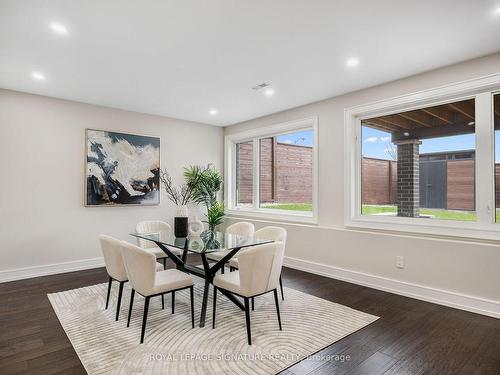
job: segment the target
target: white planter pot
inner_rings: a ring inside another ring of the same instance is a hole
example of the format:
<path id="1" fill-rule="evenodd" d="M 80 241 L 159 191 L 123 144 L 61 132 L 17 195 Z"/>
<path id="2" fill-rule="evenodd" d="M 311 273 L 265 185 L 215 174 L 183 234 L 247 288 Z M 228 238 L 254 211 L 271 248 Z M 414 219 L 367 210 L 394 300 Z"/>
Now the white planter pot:
<path id="1" fill-rule="evenodd" d="M 176 211 L 174 216 L 177 217 L 188 217 L 189 215 L 188 207 L 185 205 L 181 206 L 177 206 Z"/>
<path id="2" fill-rule="evenodd" d="M 204 226 L 202 222 L 197 216 L 194 216 L 190 219 L 189 224 L 189 234 L 196 237 L 200 236 L 204 229 Z"/>

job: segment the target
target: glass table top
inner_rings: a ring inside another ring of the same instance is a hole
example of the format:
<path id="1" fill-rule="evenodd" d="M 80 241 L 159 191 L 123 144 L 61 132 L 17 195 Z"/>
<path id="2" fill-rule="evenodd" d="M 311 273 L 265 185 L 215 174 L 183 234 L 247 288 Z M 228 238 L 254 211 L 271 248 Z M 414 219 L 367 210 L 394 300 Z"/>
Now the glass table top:
<path id="1" fill-rule="evenodd" d="M 205 231 L 199 236 L 175 237 L 174 232 L 171 230 L 144 234 L 131 233 L 132 236 L 146 240 L 160 243 L 166 246 L 182 249 L 186 249 L 191 252 L 200 253 L 204 252 L 206 253 L 233 249 L 240 247 L 249 247 L 274 242 L 270 240 L 259 239 L 254 237 L 247 237 L 215 231 L 216 232 Z"/>

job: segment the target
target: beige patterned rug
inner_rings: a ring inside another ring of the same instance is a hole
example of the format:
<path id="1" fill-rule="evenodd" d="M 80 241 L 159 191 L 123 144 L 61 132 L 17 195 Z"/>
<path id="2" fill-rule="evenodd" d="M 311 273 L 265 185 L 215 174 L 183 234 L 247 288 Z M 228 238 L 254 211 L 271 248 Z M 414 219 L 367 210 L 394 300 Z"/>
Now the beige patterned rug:
<path id="1" fill-rule="evenodd" d="M 251 312 L 252 346 L 247 345 L 245 322 L 245 314 L 222 295 L 218 294 L 216 329 L 212 330 L 212 287 L 208 306 L 206 326 L 191 328 L 189 291 L 176 292 L 175 314 L 171 314 L 170 295 L 165 296 L 165 310 L 161 309 L 161 297 L 155 297 L 150 304 L 144 345 L 139 345 L 144 298 L 136 294 L 130 329 L 125 326 L 131 290 L 126 283 L 119 322 L 114 320 L 117 283 L 113 283 L 109 309 L 104 310 L 107 283 L 47 295 L 65 331 L 87 372 L 93 374 L 275 374 L 329 345 L 375 321 L 377 317 L 285 287 L 285 300 L 280 302 L 283 331 L 279 331 L 273 293 L 255 298 L 255 311 Z M 195 317 L 197 324 L 201 307 L 202 286 L 201 282 L 195 285 Z"/>

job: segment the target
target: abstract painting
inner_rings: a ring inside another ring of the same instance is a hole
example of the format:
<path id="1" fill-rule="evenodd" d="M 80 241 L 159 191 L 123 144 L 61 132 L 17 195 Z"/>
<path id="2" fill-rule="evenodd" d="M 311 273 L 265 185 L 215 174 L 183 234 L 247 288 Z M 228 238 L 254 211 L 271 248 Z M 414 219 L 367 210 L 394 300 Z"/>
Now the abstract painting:
<path id="1" fill-rule="evenodd" d="M 160 203 L 159 179 L 160 163 L 160 138 L 156 137 L 89 129 L 86 129 L 86 206 L 140 205 L 152 205 Z"/>

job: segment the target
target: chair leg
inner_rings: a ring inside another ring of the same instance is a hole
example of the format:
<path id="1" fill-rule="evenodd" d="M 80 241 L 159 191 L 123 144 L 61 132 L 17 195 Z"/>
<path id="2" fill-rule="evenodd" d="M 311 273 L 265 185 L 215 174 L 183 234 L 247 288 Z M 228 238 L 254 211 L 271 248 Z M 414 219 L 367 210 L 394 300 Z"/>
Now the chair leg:
<path id="1" fill-rule="evenodd" d="M 225 270 L 225 263 L 221 268 L 221 274 L 224 274 Z"/>
<path id="2" fill-rule="evenodd" d="M 253 312 L 255 308 L 254 303 L 254 297 L 251 297 L 251 306 Z"/>
<path id="3" fill-rule="evenodd" d="M 232 272 L 236 269 L 234 267 L 230 266 L 230 272 Z"/>
<path id="4" fill-rule="evenodd" d="M 251 336 L 250 317 L 249 299 L 248 297 L 244 297 L 245 313 L 246 319 L 247 337 L 248 341 L 248 345 L 251 345 Z"/>
<path id="5" fill-rule="evenodd" d="M 164 296 L 164 294 L 161 295 L 162 303 L 162 309 L 166 308 L 165 307 Z"/>
<path id="6" fill-rule="evenodd" d="M 278 319 L 279 325 L 279 329 L 282 330 L 280 314 L 278 299 L 278 296 L 277 289 L 274 289 L 274 296 L 276 308 Z"/>
<path id="7" fill-rule="evenodd" d="M 165 271 L 167 267 L 166 266 L 166 258 L 163 258 L 163 263 L 164 269 Z"/>
<path id="8" fill-rule="evenodd" d="M 172 314 L 174 314 L 175 310 L 175 291 L 170 292 L 172 293 Z"/>
<path id="9" fill-rule="evenodd" d="M 115 321 L 118 321 L 121 304 L 122 295 L 123 291 L 123 287 L 125 282 L 120 282 L 119 289 L 118 299 L 117 303 L 117 307 Z"/>
<path id="10" fill-rule="evenodd" d="M 194 301 L 193 290 L 193 286 L 191 286 L 190 289 L 190 294 L 191 308 L 191 312 L 192 328 L 196 327 L 195 326 L 194 319 Z"/>
<path id="11" fill-rule="evenodd" d="M 131 293 L 130 302 L 128 314 L 127 323 L 127 327 L 129 327 L 130 326 L 131 314 L 132 311 L 134 298 L 135 294 L 135 290 L 133 289 L 132 288 Z"/>
<path id="12" fill-rule="evenodd" d="M 280 273 L 279 282 L 281 291 L 281 295 L 283 301 L 284 300 L 283 287 L 281 274 Z"/>
<path id="13" fill-rule="evenodd" d="M 140 343 L 142 344 L 144 341 L 145 331 L 147 319 L 148 310 L 149 306 L 150 297 L 146 297 L 145 300 L 144 310 L 143 317 L 142 327 L 141 332 L 141 338 Z"/>
<path id="14" fill-rule="evenodd" d="M 215 328 L 216 310 L 216 305 L 217 291 L 217 287 L 214 285 L 213 306 L 213 317 L 212 326 L 213 330 Z"/>
<path id="15" fill-rule="evenodd" d="M 110 294 L 112 283 L 112 279 L 113 278 L 109 277 L 108 286 L 107 294 L 106 303 L 105 309 L 109 308 L 108 307 L 109 302 Z"/>

